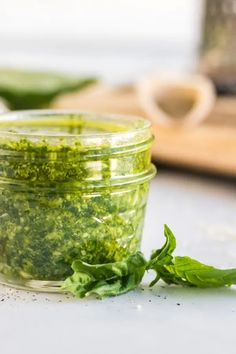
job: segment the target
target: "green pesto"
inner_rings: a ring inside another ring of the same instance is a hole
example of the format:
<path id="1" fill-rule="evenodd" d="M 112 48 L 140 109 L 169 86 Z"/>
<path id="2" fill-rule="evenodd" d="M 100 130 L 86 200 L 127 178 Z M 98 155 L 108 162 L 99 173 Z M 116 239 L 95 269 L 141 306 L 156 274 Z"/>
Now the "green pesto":
<path id="1" fill-rule="evenodd" d="M 17 139 L 0 138 L 0 272 L 11 278 L 42 280 L 63 280 L 72 274 L 71 265 L 74 260 L 78 259 L 93 264 L 119 261 L 139 250 L 149 181 L 120 183 L 123 177 L 129 175 L 137 175 L 145 170 L 150 169 L 150 144 L 128 152 L 119 148 L 114 155 L 114 148 L 105 143 L 93 148 L 87 148 L 81 145 L 80 140 L 73 140 L 69 144 L 67 139 L 61 137 L 59 143 L 53 144 L 46 138 L 34 140 L 26 137 L 21 137 Z M 73 129 L 68 123 L 68 133 Z"/>

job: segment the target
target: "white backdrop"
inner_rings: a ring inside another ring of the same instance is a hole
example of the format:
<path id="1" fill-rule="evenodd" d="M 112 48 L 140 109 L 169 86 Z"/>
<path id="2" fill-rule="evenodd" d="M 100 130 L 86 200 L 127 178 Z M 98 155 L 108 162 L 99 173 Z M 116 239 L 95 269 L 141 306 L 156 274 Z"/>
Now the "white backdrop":
<path id="1" fill-rule="evenodd" d="M 97 36 L 123 38 L 137 38 L 141 39 L 152 38 L 164 40 L 174 39 L 181 41 L 190 41 L 195 38 L 198 31 L 198 16 L 202 1 L 200 0 L 99 0 L 0 0 L 0 33 L 8 35 L 19 35 L 28 36 L 40 35 L 83 37 Z"/>
<path id="2" fill-rule="evenodd" d="M 131 79 L 138 74 L 158 68 L 188 68 L 193 65 L 194 57 L 199 40 L 201 15 L 202 11 L 202 0 L 77 0 L 0 0 L 0 63 L 11 65 L 63 68 L 65 70 L 76 70 L 84 72 L 94 72 L 106 77 L 116 76 L 117 80 Z"/>

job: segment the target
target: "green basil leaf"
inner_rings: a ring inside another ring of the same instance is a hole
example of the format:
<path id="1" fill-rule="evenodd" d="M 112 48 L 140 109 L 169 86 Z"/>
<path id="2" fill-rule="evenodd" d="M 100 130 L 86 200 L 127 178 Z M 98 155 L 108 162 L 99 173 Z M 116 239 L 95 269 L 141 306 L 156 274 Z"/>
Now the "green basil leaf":
<path id="1" fill-rule="evenodd" d="M 212 266 L 206 265 L 200 262 L 189 257 L 178 257 L 180 256 L 174 258 L 173 264 L 167 265 L 166 264 L 165 269 L 170 276 L 171 277 L 177 281 L 175 282 L 181 281 L 181 283 L 190 286 L 194 286 L 202 288 L 213 287 L 217 287 L 228 286 L 236 284 L 236 269 L 219 269 Z"/>
<path id="2" fill-rule="evenodd" d="M 151 282 L 150 286 L 154 285 L 161 279 L 168 284 L 177 284 L 185 286 L 193 286 L 201 288 L 214 287 L 219 287 L 236 284 L 236 269 L 218 269 L 212 266 L 206 265 L 189 257 L 173 257 L 172 253 L 175 249 L 176 245 L 175 237 L 171 230 L 165 224 L 164 234 L 166 238 L 166 242 L 162 248 L 153 252 L 149 262 L 148 261 L 147 269 L 152 269 L 156 271 L 156 278 Z"/>
<path id="3" fill-rule="evenodd" d="M 172 254 L 176 247 L 176 241 L 175 237 L 170 229 L 167 225 L 164 225 L 164 234 L 166 238 L 166 241 L 162 248 L 154 251 L 153 252 L 151 256 L 150 260 L 147 265 L 147 270 L 152 269 L 156 271 L 156 276 L 154 280 L 150 283 L 150 287 L 156 284 L 159 280 L 161 278 L 165 277 L 165 271 L 163 268 L 164 265 L 171 264 L 173 258 Z M 168 280 L 166 277 L 166 282 L 168 282 Z"/>
<path id="4" fill-rule="evenodd" d="M 166 238 L 166 241 L 163 247 L 152 252 L 152 254 L 149 262 L 150 266 L 154 265 L 157 261 L 159 265 L 163 264 L 167 264 L 171 261 L 173 257 L 172 254 L 176 247 L 176 241 L 175 237 L 169 227 L 165 224 L 164 227 L 164 234 Z"/>
<path id="5" fill-rule="evenodd" d="M 126 259 L 122 261 L 111 263 L 94 265 L 88 264 L 79 260 L 74 261 L 71 268 L 74 270 L 74 274 L 65 280 L 62 289 L 71 292 L 78 297 L 84 297 L 92 294 L 101 299 L 108 296 L 113 296 L 122 294 L 134 289 L 139 285 L 143 277 L 146 267 L 146 260 L 141 252 L 137 252 Z"/>

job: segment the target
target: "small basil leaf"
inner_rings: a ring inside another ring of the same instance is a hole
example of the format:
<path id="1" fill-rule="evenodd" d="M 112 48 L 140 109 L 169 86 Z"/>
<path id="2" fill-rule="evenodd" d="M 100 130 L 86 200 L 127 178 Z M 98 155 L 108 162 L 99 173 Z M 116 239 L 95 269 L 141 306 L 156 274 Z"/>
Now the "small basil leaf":
<path id="1" fill-rule="evenodd" d="M 187 285 L 199 287 L 201 288 L 214 287 L 230 286 L 231 285 L 236 284 L 236 269 L 219 269 L 212 266 L 206 265 L 200 262 L 189 257 L 175 257 L 173 264 L 167 265 L 165 266 L 166 272 L 176 280 L 181 279 L 184 284 Z"/>
<path id="2" fill-rule="evenodd" d="M 126 259 L 122 261 L 111 263 L 95 265 L 88 264 L 79 260 L 74 261 L 71 268 L 74 270 L 74 274 L 65 280 L 62 289 L 70 292 L 79 297 L 84 297 L 93 294 L 99 298 L 103 298 L 109 296 L 119 295 L 134 289 L 139 285 L 143 277 L 146 267 L 146 260 L 141 252 L 137 252 Z"/>
<path id="3" fill-rule="evenodd" d="M 175 237 L 170 229 L 167 225 L 164 225 L 164 234 L 166 238 L 166 241 L 162 248 L 154 251 L 153 252 L 151 256 L 150 260 L 147 265 L 147 270 L 151 269 L 155 270 L 156 274 L 156 276 L 154 280 L 150 283 L 150 287 L 156 284 L 160 279 L 161 278 L 165 277 L 165 269 L 163 269 L 163 265 L 171 264 L 173 258 L 172 254 L 176 247 L 176 241 Z M 166 277 L 166 282 L 168 282 L 168 277 Z"/>

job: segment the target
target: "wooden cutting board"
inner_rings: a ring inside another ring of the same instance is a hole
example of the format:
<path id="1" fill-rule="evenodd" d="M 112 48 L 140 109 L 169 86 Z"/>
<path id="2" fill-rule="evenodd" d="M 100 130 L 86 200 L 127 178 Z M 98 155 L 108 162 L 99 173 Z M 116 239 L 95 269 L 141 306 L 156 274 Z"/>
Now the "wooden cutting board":
<path id="1" fill-rule="evenodd" d="M 192 127 L 179 126 L 165 126 L 158 124 L 153 124 L 153 129 L 155 137 L 155 143 L 153 147 L 153 159 L 171 165 L 187 167 L 192 169 L 206 171 L 236 177 L 236 98 L 232 97 L 222 97 L 217 100 L 213 110 L 205 120 L 200 124 Z M 107 112 L 138 115 L 151 119 L 143 108 L 138 98 L 135 90 L 131 87 L 112 88 L 98 85 L 83 92 L 64 95 L 55 100 L 52 105 L 53 108 L 62 109 L 77 109 L 86 111 Z"/>

